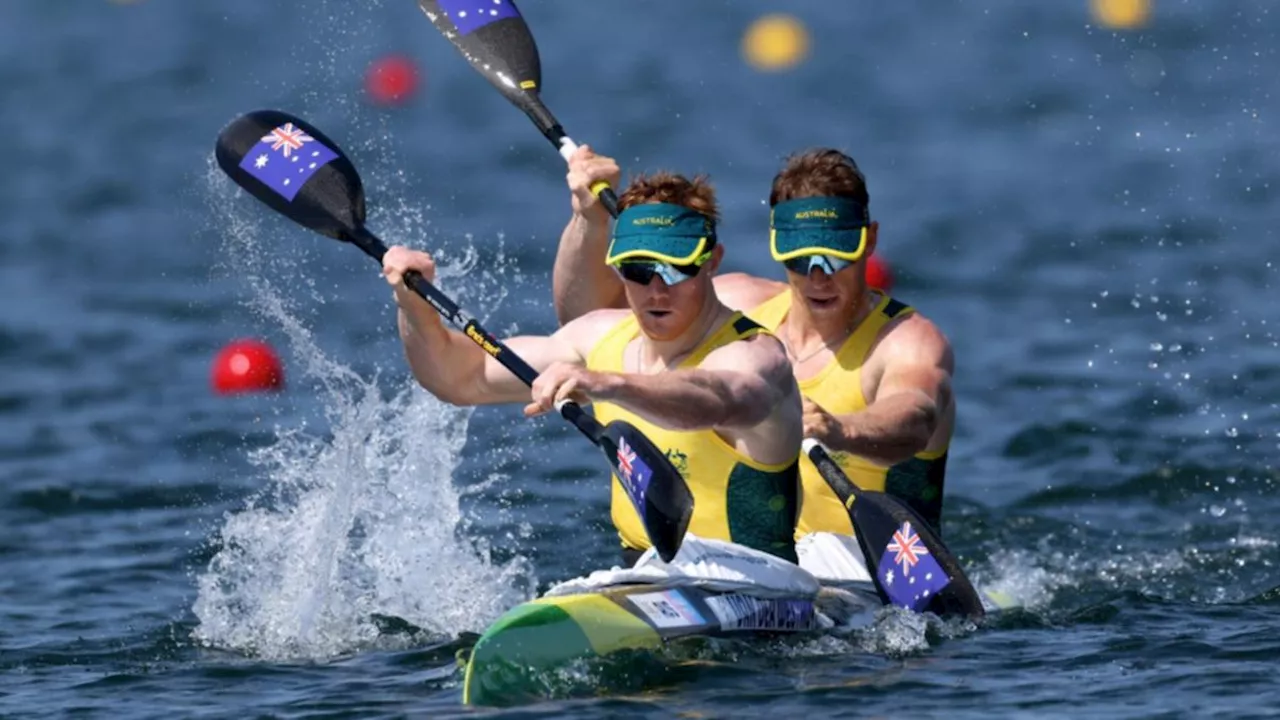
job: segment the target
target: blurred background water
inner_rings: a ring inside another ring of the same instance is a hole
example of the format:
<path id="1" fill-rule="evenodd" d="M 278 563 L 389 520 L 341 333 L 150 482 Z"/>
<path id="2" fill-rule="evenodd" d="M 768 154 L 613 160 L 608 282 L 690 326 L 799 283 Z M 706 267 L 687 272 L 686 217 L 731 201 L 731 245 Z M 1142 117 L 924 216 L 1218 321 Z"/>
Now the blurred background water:
<path id="1" fill-rule="evenodd" d="M 367 182 L 372 227 L 387 240 L 438 251 L 445 265 L 441 285 L 499 333 L 550 331 L 549 280 L 556 239 L 569 211 L 562 163 L 525 119 L 473 72 L 409 1 L 9 2 L 0 5 L 0 288 L 0 714 L 13 717 L 442 716 L 462 712 L 454 653 L 503 610 L 549 584 L 613 562 L 603 473 L 594 450 L 555 419 L 519 420 L 518 408 L 449 409 L 413 387 L 396 341 L 390 293 L 367 257 L 288 224 L 235 190 L 211 161 L 215 134 L 239 113 L 270 106 L 305 116 L 347 149 Z M 894 617 L 852 635 L 762 646 L 714 645 L 668 687 L 643 695 L 546 703 L 519 712 L 560 716 L 701 714 L 1145 717 L 1268 717 L 1279 702 L 1272 659 L 1280 649 L 1276 459 L 1280 446 L 1275 214 L 1278 15 L 1267 0 L 1159 1 L 1141 28 L 1102 28 L 1085 1 L 845 4 L 815 2 L 600 3 L 527 1 L 521 5 L 541 48 L 546 101 L 574 137 L 620 159 L 626 168 L 710 172 L 722 198 L 728 269 L 780 277 L 765 248 L 769 180 L 789 151 L 830 144 L 852 153 L 865 171 L 896 293 L 940 324 L 955 345 L 960 420 L 950 462 L 945 532 L 980 587 L 1010 594 L 1022 607 L 971 633 Z M 239 336 L 262 336 L 281 350 L 289 379 L 281 394 L 217 397 L 208 387 L 210 360 L 220 346 Z M 755 19 L 784 10 L 808 28 L 809 54 L 789 70 L 764 73 L 743 60 L 739 43 Z M 420 69 L 419 91 L 399 107 L 370 103 L 363 82 L 371 62 L 401 54 Z"/>

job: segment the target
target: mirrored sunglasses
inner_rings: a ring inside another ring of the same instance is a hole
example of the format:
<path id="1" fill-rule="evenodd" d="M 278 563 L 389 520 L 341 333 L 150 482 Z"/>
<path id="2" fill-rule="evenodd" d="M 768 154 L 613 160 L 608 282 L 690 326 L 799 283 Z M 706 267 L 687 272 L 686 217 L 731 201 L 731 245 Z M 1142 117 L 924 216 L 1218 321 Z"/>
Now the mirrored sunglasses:
<path id="1" fill-rule="evenodd" d="M 813 254 L 794 257 L 782 262 L 788 271 L 807 276 L 815 269 L 819 269 L 828 275 L 832 275 L 852 265 L 851 261 L 831 255 L 821 254 Z"/>

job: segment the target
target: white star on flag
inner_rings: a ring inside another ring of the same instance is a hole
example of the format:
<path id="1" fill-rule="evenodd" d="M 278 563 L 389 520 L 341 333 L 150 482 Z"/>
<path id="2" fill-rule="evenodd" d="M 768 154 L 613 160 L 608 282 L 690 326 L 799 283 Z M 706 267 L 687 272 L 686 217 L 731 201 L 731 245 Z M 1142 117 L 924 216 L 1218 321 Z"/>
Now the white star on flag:
<path id="1" fill-rule="evenodd" d="M 268 156 L 265 154 L 261 154 L 255 161 L 255 167 L 262 168 L 266 166 L 269 160 Z"/>

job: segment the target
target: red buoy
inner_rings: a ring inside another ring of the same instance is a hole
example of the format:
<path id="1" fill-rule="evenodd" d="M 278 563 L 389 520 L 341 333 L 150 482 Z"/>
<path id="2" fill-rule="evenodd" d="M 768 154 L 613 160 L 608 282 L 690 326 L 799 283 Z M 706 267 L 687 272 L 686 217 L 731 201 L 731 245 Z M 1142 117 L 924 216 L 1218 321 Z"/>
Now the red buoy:
<path id="1" fill-rule="evenodd" d="M 416 90 L 418 82 L 418 72 L 413 62 L 406 57 L 393 55 L 379 59 L 370 64 L 367 70 L 365 79 L 366 91 L 374 102 L 381 105 L 398 105 L 406 101 Z"/>
<path id="2" fill-rule="evenodd" d="M 873 255 L 868 258 L 866 265 L 866 277 L 867 283 L 870 287 L 882 290 L 887 293 L 892 291 L 893 281 L 893 277 L 891 269 L 888 264 L 875 255 Z"/>
<path id="3" fill-rule="evenodd" d="M 252 339 L 240 339 L 232 342 L 223 347 L 213 360 L 211 374 L 211 388 L 218 394 L 231 394 L 282 390 L 284 386 L 284 373 L 280 359 L 272 347 L 263 341 Z"/>

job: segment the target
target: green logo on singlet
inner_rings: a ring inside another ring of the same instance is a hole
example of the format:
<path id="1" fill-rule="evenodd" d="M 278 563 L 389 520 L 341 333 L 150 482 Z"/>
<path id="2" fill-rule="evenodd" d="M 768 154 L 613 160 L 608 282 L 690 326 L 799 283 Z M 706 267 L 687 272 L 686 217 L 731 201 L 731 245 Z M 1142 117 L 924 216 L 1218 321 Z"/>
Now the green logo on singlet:
<path id="1" fill-rule="evenodd" d="M 686 454 L 676 449 L 669 449 L 665 452 L 668 459 L 687 482 L 689 474 L 688 467 L 688 459 Z"/>

